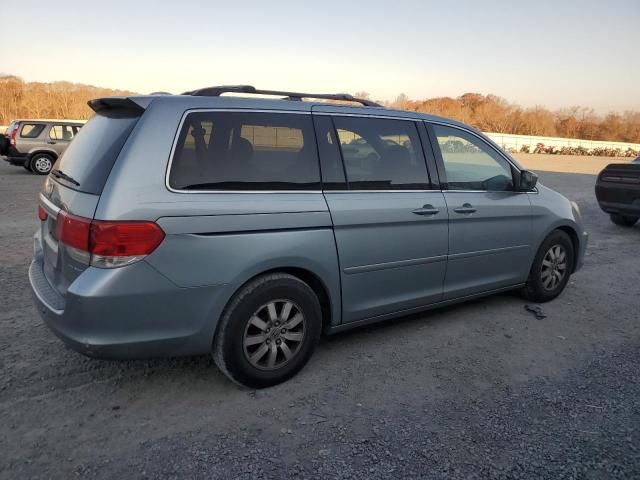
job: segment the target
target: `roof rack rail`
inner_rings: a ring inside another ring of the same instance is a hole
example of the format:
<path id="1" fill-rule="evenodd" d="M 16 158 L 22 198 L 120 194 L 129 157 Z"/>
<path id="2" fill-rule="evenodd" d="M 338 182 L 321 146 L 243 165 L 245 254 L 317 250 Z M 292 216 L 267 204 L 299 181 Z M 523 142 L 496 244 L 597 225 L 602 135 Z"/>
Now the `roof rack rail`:
<path id="1" fill-rule="evenodd" d="M 229 85 L 225 86 L 216 86 L 199 89 L 182 93 L 182 95 L 201 96 L 220 96 L 224 93 L 238 93 L 268 95 L 281 96 L 288 100 L 300 101 L 304 98 L 309 98 L 346 101 L 359 103 L 364 106 L 375 107 L 382 107 L 382 105 L 367 99 L 357 98 L 347 93 L 329 94 L 320 94 L 293 92 L 270 90 L 261 90 L 249 85 Z"/>

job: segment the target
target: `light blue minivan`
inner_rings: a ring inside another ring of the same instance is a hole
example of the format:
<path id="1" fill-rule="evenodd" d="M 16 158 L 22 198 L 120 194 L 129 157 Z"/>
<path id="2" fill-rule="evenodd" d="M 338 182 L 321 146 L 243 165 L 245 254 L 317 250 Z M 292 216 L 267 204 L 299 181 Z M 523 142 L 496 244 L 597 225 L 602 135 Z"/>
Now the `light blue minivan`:
<path id="1" fill-rule="evenodd" d="M 40 227 L 34 238 L 34 258 L 28 274 L 40 313 L 53 332 L 78 351 L 95 357 L 132 358 L 212 353 L 218 367 L 235 382 L 257 389 L 289 379 L 305 365 L 322 335 L 506 290 L 519 289 L 531 300 L 541 302 L 556 298 L 583 261 L 587 238 L 577 204 L 536 182 L 537 178 L 480 133 L 456 121 L 414 112 L 393 110 L 344 94 L 329 95 L 258 90 L 249 86 L 209 87 L 183 94 L 98 99 L 89 102 L 95 113 L 51 171 L 39 198 Z M 325 100 L 351 101 L 348 106 Z"/>

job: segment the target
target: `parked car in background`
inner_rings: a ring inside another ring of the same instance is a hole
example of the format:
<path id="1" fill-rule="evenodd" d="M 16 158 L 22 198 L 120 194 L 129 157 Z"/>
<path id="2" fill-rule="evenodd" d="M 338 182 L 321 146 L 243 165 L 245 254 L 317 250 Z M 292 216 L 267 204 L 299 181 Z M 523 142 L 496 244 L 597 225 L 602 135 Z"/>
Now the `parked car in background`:
<path id="1" fill-rule="evenodd" d="M 10 164 L 23 167 L 36 174 L 45 175 L 50 172 L 54 163 L 64 152 L 73 138 L 78 132 L 85 122 L 80 120 L 56 120 L 34 119 L 22 119 L 13 121 L 6 130 L 6 141 L 0 143 L 0 153 Z"/>
<path id="2" fill-rule="evenodd" d="M 507 290 L 520 289 L 527 298 L 541 303 L 561 294 L 572 274 L 582 266 L 587 239 L 578 205 L 537 182 L 537 178 L 484 136 L 461 122 L 415 112 L 386 109 L 370 101 L 342 94 L 328 95 L 257 90 L 251 86 L 206 88 L 183 94 L 93 99 L 89 104 L 96 113 L 51 172 L 39 197 L 40 226 L 34 238 L 34 257 L 28 274 L 40 313 L 51 330 L 77 350 L 91 356 L 121 358 L 212 353 L 217 366 L 234 381 L 257 389 L 289 379 L 305 365 L 323 332 L 331 333 Z M 305 98 L 357 101 L 362 107 L 299 100 Z M 221 95 L 226 92 L 283 96 L 278 100 Z M 465 148 L 446 150 L 442 146 L 458 144 Z"/>
<path id="3" fill-rule="evenodd" d="M 595 191 L 598 202 L 602 210 L 609 214 L 613 223 L 621 226 L 632 227 L 640 217 L 640 156 L 630 163 L 610 164 L 601 171 L 596 182 Z"/>

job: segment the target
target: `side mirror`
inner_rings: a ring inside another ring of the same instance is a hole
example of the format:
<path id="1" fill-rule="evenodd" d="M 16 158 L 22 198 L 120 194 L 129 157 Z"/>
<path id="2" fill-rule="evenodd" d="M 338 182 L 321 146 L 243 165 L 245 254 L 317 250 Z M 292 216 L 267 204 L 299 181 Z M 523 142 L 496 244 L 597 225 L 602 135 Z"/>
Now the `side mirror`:
<path id="1" fill-rule="evenodd" d="M 535 188 L 538 180 L 538 175 L 532 172 L 525 170 L 521 170 L 519 177 L 519 181 L 518 190 L 526 192 L 531 191 Z"/>

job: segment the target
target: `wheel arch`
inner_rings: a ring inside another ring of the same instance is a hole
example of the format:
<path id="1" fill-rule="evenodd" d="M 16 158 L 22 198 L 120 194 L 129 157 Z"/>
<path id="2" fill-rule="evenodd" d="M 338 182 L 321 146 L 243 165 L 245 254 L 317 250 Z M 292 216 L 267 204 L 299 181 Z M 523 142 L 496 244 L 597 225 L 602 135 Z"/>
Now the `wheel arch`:
<path id="1" fill-rule="evenodd" d="M 321 307 L 322 317 L 322 328 L 325 332 L 331 326 L 335 316 L 333 309 L 334 301 L 331 296 L 330 290 L 321 276 L 309 269 L 297 266 L 281 266 L 267 269 L 254 274 L 241 283 L 228 298 L 222 311 L 224 312 L 235 296 L 245 286 L 257 278 L 274 273 L 285 273 L 293 276 L 299 279 L 305 283 L 313 290 L 317 297 Z M 214 339 L 218 332 L 219 322 L 214 333 Z"/>
<path id="2" fill-rule="evenodd" d="M 54 162 L 58 159 L 58 156 L 56 152 L 51 150 L 43 149 L 38 149 L 31 152 L 29 152 L 28 157 L 29 161 L 35 156 L 39 154 L 45 154 L 50 156 L 53 158 Z"/>
<path id="3" fill-rule="evenodd" d="M 573 249 L 573 261 L 572 274 L 576 271 L 580 249 L 580 242 L 577 231 L 573 226 L 565 224 L 561 224 L 553 227 L 543 236 L 536 249 L 532 261 L 532 265 L 535 258 L 535 256 L 543 243 L 553 232 L 557 231 L 561 231 L 567 234 L 571 241 Z"/>
<path id="4" fill-rule="evenodd" d="M 579 239 L 577 231 L 573 228 L 566 225 L 558 226 L 557 230 L 563 231 L 568 235 L 571 240 L 573 248 L 573 264 L 571 273 L 575 273 L 578 262 L 578 257 L 580 249 Z"/>

